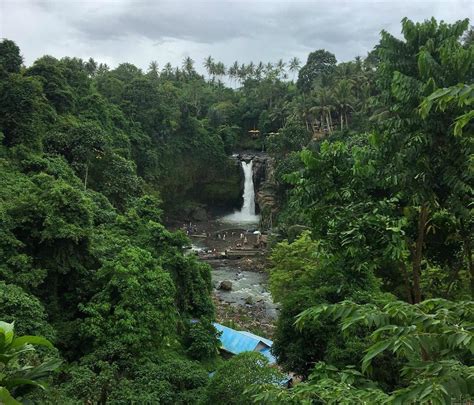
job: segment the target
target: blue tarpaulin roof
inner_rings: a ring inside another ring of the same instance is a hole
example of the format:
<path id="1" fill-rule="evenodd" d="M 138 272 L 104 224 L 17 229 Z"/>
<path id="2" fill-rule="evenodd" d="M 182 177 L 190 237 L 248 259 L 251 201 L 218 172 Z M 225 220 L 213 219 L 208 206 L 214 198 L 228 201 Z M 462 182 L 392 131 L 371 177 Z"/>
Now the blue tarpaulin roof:
<path id="1" fill-rule="evenodd" d="M 238 331 L 220 324 L 214 322 L 214 327 L 221 333 L 220 340 L 222 345 L 222 349 L 230 353 L 235 354 L 251 351 L 259 351 L 269 359 L 270 363 L 275 363 L 276 361 L 275 357 L 270 353 L 270 349 L 273 343 L 271 340 L 261 337 L 245 331 Z"/>
<path id="2" fill-rule="evenodd" d="M 268 359 L 270 364 L 272 364 L 276 363 L 276 359 L 272 354 L 270 350 L 270 348 L 267 348 L 260 351 L 260 353 L 261 353 Z"/>
<path id="3" fill-rule="evenodd" d="M 239 331 L 239 333 L 240 333 L 253 338 L 259 340 L 265 344 L 269 347 L 271 347 L 273 343 L 271 340 L 261 337 L 246 331 Z"/>

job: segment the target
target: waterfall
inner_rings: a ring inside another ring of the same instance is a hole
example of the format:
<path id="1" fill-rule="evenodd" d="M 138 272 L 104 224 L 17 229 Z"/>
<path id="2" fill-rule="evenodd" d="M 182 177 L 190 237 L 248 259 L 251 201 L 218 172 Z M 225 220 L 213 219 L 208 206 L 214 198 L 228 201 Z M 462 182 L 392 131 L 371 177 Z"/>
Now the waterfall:
<path id="1" fill-rule="evenodd" d="M 255 195 L 253 179 L 253 161 L 248 162 L 240 161 L 243 169 L 245 182 L 244 182 L 243 205 L 240 212 L 244 215 L 255 215 Z"/>
<path id="2" fill-rule="evenodd" d="M 253 161 L 246 162 L 242 160 L 241 164 L 244 174 L 243 206 L 239 211 L 236 211 L 232 214 L 226 216 L 222 219 L 227 222 L 242 223 L 257 223 L 260 219 L 259 215 L 255 215 L 255 192 L 253 178 Z"/>

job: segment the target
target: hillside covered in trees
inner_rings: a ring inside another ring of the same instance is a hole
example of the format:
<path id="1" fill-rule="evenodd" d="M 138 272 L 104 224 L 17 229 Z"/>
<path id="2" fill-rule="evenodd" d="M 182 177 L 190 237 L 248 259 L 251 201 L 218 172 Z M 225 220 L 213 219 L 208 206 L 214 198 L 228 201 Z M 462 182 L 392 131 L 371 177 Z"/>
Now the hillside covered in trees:
<path id="1" fill-rule="evenodd" d="M 0 44 L 0 403 L 69 404 L 215 404 L 360 404 L 451 404 L 474 399 L 473 135 L 474 73 L 474 36 L 468 20 L 449 24 L 432 19 L 419 23 L 402 20 L 402 39 L 384 31 L 370 54 L 341 64 L 329 50 L 312 51 L 304 64 L 298 60 L 225 65 L 209 56 L 202 62 L 208 74 L 202 76 L 189 56 L 179 68 L 152 62 L 146 72 L 127 62 L 113 68 L 92 59 L 42 57 L 25 67 L 19 46 L 5 38 Z M 226 361 L 218 355 L 219 335 L 211 324 L 215 319 L 210 266 L 184 251 L 190 241 L 182 231 L 170 231 L 164 223 L 196 205 L 233 209 L 241 203 L 241 175 L 228 157 L 237 151 L 265 151 L 274 163 L 275 198 L 279 208 L 272 218 L 269 275 L 271 293 L 280 308 L 272 347 L 279 369 L 268 367 L 265 358 L 249 352 Z M 279 384 L 288 371 L 299 377 L 290 389 Z"/>

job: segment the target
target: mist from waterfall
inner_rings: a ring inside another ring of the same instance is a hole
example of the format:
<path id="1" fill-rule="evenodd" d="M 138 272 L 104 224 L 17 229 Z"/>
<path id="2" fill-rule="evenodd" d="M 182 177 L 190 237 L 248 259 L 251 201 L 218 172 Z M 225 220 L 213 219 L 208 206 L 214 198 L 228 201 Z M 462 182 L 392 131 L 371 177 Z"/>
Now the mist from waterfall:
<path id="1" fill-rule="evenodd" d="M 260 216 L 255 214 L 255 192 L 253 178 L 253 161 L 246 162 L 241 160 L 241 164 L 244 174 L 244 182 L 243 201 L 243 205 L 241 209 L 233 213 L 222 218 L 222 220 L 226 222 L 239 223 L 259 223 Z"/>

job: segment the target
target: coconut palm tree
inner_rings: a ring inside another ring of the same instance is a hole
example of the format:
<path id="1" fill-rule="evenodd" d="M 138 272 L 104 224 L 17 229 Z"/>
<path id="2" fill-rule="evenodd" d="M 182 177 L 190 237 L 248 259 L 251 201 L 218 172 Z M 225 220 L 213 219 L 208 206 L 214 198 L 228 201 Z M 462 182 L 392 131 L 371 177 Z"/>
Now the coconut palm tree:
<path id="1" fill-rule="evenodd" d="M 247 68 L 245 64 L 243 63 L 242 63 L 238 70 L 238 74 L 239 80 L 241 83 L 244 82 L 247 76 Z"/>
<path id="2" fill-rule="evenodd" d="M 147 74 L 148 74 L 148 76 L 152 78 L 157 79 L 159 75 L 158 70 L 158 64 L 156 60 L 150 62 Z"/>
<path id="3" fill-rule="evenodd" d="M 320 117 L 320 121 L 322 125 L 326 125 L 328 132 L 332 133 L 333 124 L 332 119 L 331 113 L 334 109 L 333 101 L 330 90 L 326 87 L 319 87 L 314 93 L 314 98 L 317 104 L 309 111 L 319 113 Z"/>
<path id="4" fill-rule="evenodd" d="M 171 64 L 171 63 L 167 62 L 162 70 L 162 76 L 164 76 L 168 78 L 170 78 L 173 73 L 173 68 Z"/>
<path id="5" fill-rule="evenodd" d="M 236 86 L 238 79 L 239 65 L 238 61 L 234 61 L 234 63 L 229 67 L 228 72 L 227 70 L 230 79 L 233 80 Z"/>
<path id="6" fill-rule="evenodd" d="M 333 96 L 334 102 L 337 107 L 339 115 L 340 121 L 340 126 L 341 132 L 344 128 L 344 124 L 347 129 L 348 127 L 348 111 L 353 110 L 354 108 L 355 99 L 352 92 L 353 85 L 350 79 L 343 79 L 338 81 L 334 87 L 333 92 Z"/>
<path id="7" fill-rule="evenodd" d="M 289 71 L 293 74 L 292 81 L 294 81 L 295 77 L 299 70 L 301 66 L 301 62 L 297 57 L 293 57 L 289 62 Z"/>
<path id="8" fill-rule="evenodd" d="M 213 77 L 213 71 L 214 61 L 210 54 L 204 61 L 203 65 L 205 68 L 209 76 L 209 78 L 210 80 L 212 75 Z"/>
<path id="9" fill-rule="evenodd" d="M 183 69 L 188 76 L 191 76 L 194 72 L 195 74 L 194 65 L 195 61 L 189 56 L 188 56 L 184 58 L 182 65 Z"/>
<path id="10" fill-rule="evenodd" d="M 231 83 L 236 79 L 236 76 L 237 72 L 233 65 L 231 65 L 227 70 L 227 74 Z"/>
<path id="11" fill-rule="evenodd" d="M 265 66 L 265 70 L 266 76 L 269 76 L 273 71 L 274 67 L 272 63 L 270 62 L 268 62 Z"/>
<path id="12" fill-rule="evenodd" d="M 264 72 L 265 67 L 263 63 L 263 62 L 260 61 L 256 67 L 255 70 L 255 76 L 257 80 L 260 80 L 263 72 Z"/>
<path id="13" fill-rule="evenodd" d="M 255 72 L 255 65 L 253 61 L 251 61 L 247 67 L 247 72 L 249 77 L 253 77 Z"/>
<path id="14" fill-rule="evenodd" d="M 223 62 L 218 62 L 214 65 L 215 75 L 218 76 L 220 78 L 226 75 L 226 68 Z"/>
<path id="15" fill-rule="evenodd" d="M 277 73 L 278 77 L 279 76 L 281 75 L 283 78 L 285 75 L 285 69 L 286 65 L 283 59 L 279 59 L 276 65 Z"/>

